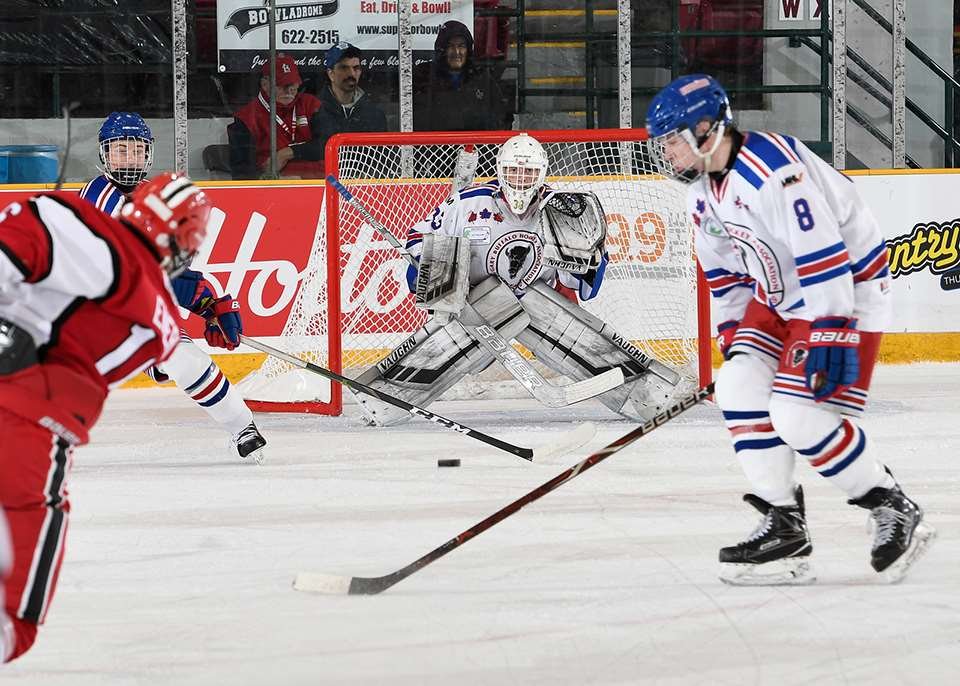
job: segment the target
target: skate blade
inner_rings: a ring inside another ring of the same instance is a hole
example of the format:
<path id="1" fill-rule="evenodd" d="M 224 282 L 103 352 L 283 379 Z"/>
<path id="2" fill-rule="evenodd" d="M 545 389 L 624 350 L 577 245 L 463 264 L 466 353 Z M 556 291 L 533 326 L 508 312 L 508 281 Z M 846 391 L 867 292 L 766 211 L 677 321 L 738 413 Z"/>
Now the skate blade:
<path id="1" fill-rule="evenodd" d="M 808 558 L 786 558 L 762 564 L 720 563 L 720 580 L 729 585 L 742 586 L 808 585 L 816 582 L 816 577 Z"/>
<path id="2" fill-rule="evenodd" d="M 880 573 L 888 584 L 896 584 L 903 580 L 907 573 L 913 565 L 927 550 L 936 538 L 937 534 L 936 530 L 922 521 L 914 531 L 909 547 L 903 554 L 886 569 Z"/>

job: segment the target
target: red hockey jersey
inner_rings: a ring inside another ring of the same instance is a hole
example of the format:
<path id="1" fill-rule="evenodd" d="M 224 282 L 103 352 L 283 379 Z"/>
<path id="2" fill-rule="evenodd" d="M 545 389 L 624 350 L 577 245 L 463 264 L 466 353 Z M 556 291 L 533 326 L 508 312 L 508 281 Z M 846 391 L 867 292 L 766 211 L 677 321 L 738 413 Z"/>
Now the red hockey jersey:
<path id="1" fill-rule="evenodd" d="M 43 426 L 75 444 L 87 443 L 88 433 L 98 417 L 109 388 L 167 358 L 180 338 L 169 280 L 140 236 L 75 194 L 57 192 L 33 197 L 25 203 L 15 202 L 0 211 L 0 317 L 27 331 L 36 343 L 39 363 L 0 378 L 0 407 Z"/>

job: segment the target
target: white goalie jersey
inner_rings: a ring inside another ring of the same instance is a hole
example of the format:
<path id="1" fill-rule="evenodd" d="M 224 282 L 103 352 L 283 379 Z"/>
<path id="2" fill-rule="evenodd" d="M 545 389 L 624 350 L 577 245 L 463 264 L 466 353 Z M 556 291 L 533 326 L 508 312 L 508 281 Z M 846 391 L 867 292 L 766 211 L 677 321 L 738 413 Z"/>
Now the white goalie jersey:
<path id="1" fill-rule="evenodd" d="M 605 254 L 598 267 L 584 274 L 574 274 L 548 266 L 544 261 L 544 239 L 540 219 L 541 209 L 534 209 L 521 219 L 511 212 L 502 198 L 497 181 L 467 187 L 446 200 L 424 219 L 409 229 L 406 249 L 419 260 L 424 234 L 434 233 L 467 238 L 470 244 L 469 285 L 474 286 L 491 275 L 496 275 L 518 295 L 539 280 L 553 285 L 558 278 L 562 285 L 577 291 L 581 300 L 588 300 L 598 293 L 606 263 Z M 412 265 L 406 274 L 411 291 L 415 291 L 417 271 Z"/>

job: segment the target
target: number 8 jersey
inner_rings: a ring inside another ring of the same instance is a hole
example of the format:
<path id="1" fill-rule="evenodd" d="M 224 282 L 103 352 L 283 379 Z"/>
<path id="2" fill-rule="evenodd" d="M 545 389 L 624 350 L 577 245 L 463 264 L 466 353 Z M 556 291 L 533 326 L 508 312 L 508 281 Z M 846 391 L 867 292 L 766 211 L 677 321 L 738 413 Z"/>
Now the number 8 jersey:
<path id="1" fill-rule="evenodd" d="M 859 329 L 883 332 L 890 318 L 890 280 L 886 247 L 877 222 L 858 194 L 851 180 L 812 153 L 803 143 L 793 137 L 767 132 L 745 132 L 726 175 L 704 175 L 688 189 L 688 210 L 696 227 L 695 240 L 697 254 L 714 298 L 715 321 L 740 320 L 748 303 L 754 298 L 775 310 L 782 318 L 811 320 L 828 315 L 856 317 Z"/>

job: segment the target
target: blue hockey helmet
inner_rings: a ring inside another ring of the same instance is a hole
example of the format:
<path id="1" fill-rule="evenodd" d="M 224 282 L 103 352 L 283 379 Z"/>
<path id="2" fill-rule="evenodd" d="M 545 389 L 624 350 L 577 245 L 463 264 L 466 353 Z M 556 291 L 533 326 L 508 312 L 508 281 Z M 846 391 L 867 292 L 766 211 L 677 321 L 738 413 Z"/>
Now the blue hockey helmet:
<path id="1" fill-rule="evenodd" d="M 733 122 L 731 109 L 727 95 L 721 85 L 711 76 L 702 74 L 693 74 L 679 77 L 659 91 L 650 104 L 647 114 L 647 131 L 651 137 L 652 151 L 655 159 L 664 174 L 683 181 L 693 181 L 701 172 L 684 165 L 679 166 L 664 153 L 665 144 L 671 137 L 679 135 L 690 145 L 692 158 L 709 158 L 718 146 L 724 129 Z M 701 151 L 700 147 L 714 133 L 720 133 L 709 151 Z M 697 136 L 697 126 L 706 121 L 711 125 L 708 130 Z"/>
<path id="2" fill-rule="evenodd" d="M 128 112 L 113 112 L 104 121 L 100 128 L 98 136 L 100 157 L 103 171 L 111 180 L 124 187 L 133 187 L 145 178 L 152 166 L 154 138 L 149 127 L 139 114 Z"/>

